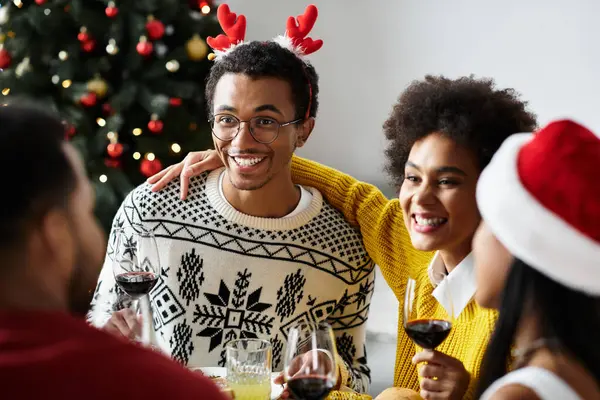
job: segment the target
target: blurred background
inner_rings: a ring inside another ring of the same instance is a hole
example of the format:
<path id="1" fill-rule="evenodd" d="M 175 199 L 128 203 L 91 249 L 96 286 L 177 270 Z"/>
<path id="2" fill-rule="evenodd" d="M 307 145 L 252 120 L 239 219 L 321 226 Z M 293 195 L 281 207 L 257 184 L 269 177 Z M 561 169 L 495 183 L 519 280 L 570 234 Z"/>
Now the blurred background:
<path id="1" fill-rule="evenodd" d="M 555 118 L 571 117 L 600 133 L 600 78 L 600 29 L 597 24 L 600 2 L 596 0 L 506 0 L 499 2 L 472 0 L 312 0 L 319 8 L 319 18 L 310 36 L 324 40 L 324 48 L 309 57 L 320 75 L 320 110 L 315 131 L 299 154 L 329 165 L 379 186 L 389 197 L 396 195 L 383 172 L 385 142 L 380 129 L 398 95 L 409 82 L 429 74 L 442 74 L 452 78 L 471 74 L 494 78 L 499 87 L 514 87 L 529 103 L 542 125 Z M 148 175 L 180 159 L 185 153 L 211 145 L 202 95 L 204 78 L 211 65 L 204 39 L 219 32 L 214 16 L 218 3 L 205 0 L 137 0 L 133 2 L 101 0 L 0 0 L 0 98 L 23 94 L 37 98 L 63 115 L 68 134 L 84 153 L 100 200 L 98 213 L 106 227 L 125 194 Z M 372 394 L 393 384 L 397 301 L 380 277 L 374 296 L 369 323 L 369 359 L 373 372 Z M 303 14 L 307 0 L 228 0 L 231 10 L 248 16 L 247 40 L 267 40 L 284 33 L 287 16 Z M 112 23 L 101 23 L 107 15 Z"/>

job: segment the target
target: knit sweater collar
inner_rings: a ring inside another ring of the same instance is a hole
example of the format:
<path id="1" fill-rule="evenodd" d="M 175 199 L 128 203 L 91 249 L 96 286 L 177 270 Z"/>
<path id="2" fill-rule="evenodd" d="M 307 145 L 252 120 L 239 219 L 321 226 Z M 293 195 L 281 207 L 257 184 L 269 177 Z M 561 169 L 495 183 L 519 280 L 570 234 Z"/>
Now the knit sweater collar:
<path id="1" fill-rule="evenodd" d="M 267 218 L 248 215 L 240 212 L 233 207 L 221 196 L 218 185 L 219 181 L 219 177 L 224 168 L 213 171 L 208 175 L 206 183 L 206 194 L 213 208 L 227 220 L 241 225 L 257 229 L 277 231 L 290 230 L 299 228 L 307 223 L 319 214 L 323 205 L 323 198 L 319 191 L 310 187 L 305 188 L 312 193 L 312 200 L 309 206 L 301 212 L 291 217 L 277 218 Z"/>

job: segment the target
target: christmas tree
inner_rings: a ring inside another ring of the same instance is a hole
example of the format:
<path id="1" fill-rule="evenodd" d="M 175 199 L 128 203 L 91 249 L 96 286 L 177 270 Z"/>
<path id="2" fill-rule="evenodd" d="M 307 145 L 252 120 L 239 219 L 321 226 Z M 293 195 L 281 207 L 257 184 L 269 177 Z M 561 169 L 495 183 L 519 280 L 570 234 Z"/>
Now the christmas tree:
<path id="1" fill-rule="evenodd" d="M 212 141 L 205 110 L 204 83 L 211 66 L 210 55 L 205 39 L 221 32 L 215 16 L 216 7 L 208 0 L 120 0 L 0 0 L 0 103 L 5 104 L 12 98 L 31 98 L 59 115 L 64 122 L 69 141 L 80 150 L 96 190 L 97 214 L 105 228 L 109 228 L 115 212 L 129 191 L 166 165 L 179 161 L 189 151 L 211 147 Z"/>

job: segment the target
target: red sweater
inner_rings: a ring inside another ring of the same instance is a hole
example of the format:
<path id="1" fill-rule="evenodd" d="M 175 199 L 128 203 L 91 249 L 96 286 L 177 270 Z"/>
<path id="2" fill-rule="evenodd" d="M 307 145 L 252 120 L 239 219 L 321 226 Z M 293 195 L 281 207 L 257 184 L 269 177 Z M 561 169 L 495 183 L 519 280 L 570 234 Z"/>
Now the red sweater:
<path id="1" fill-rule="evenodd" d="M 0 312 L 0 398 L 5 399 L 125 399 L 129 400 L 138 399 L 206 399 L 225 400 L 225 397 L 209 379 L 189 371 L 165 357 L 121 340 L 89 326 L 83 321 L 61 313 L 39 312 Z"/>

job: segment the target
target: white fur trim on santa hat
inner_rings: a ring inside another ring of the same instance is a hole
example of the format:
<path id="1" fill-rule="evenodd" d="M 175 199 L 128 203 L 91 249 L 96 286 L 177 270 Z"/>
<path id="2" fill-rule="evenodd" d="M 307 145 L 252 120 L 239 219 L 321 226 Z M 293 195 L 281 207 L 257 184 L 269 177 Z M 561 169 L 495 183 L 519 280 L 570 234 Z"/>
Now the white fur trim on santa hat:
<path id="1" fill-rule="evenodd" d="M 477 203 L 483 219 L 501 243 L 515 256 L 552 279 L 570 288 L 592 295 L 600 295 L 600 244 L 589 238 L 539 203 L 522 184 L 517 169 L 518 150 L 534 136 L 530 134 L 517 134 L 508 138 L 494 156 L 491 162 L 482 173 L 477 184 Z"/>

